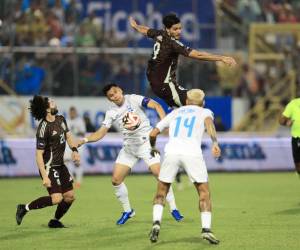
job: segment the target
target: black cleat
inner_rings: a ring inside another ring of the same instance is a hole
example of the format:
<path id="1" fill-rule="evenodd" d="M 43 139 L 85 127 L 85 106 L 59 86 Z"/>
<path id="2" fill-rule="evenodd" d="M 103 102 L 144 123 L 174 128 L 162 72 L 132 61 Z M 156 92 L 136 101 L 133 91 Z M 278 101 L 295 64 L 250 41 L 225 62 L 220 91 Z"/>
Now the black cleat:
<path id="1" fill-rule="evenodd" d="M 18 225 L 20 225 L 23 219 L 27 212 L 27 211 L 24 204 L 21 204 L 17 205 L 16 217 L 16 221 Z"/>
<path id="2" fill-rule="evenodd" d="M 51 228 L 65 228 L 65 227 L 60 221 L 55 219 L 51 219 L 48 224 L 48 227 Z"/>
<path id="3" fill-rule="evenodd" d="M 214 235 L 210 230 L 210 229 L 203 228 L 202 231 L 201 235 L 203 239 L 207 240 L 208 241 L 210 242 L 208 243 L 215 244 L 219 244 L 220 242 Z"/>
<path id="4" fill-rule="evenodd" d="M 161 222 L 157 221 L 155 222 L 154 222 L 151 230 L 149 234 L 149 238 L 151 242 L 152 243 L 153 243 L 157 242 L 159 233 L 160 231 L 160 223 Z"/>

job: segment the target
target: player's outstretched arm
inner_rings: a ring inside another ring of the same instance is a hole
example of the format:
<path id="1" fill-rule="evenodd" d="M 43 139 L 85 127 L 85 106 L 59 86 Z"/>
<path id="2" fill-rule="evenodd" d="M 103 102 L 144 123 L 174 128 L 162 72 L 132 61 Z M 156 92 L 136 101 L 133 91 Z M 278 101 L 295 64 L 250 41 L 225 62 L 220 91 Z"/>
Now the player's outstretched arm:
<path id="1" fill-rule="evenodd" d="M 97 131 L 84 138 L 79 141 L 78 146 L 79 147 L 84 144 L 90 142 L 95 142 L 102 139 L 107 133 L 109 129 L 110 128 L 104 127 L 106 126 L 101 126 Z"/>
<path id="2" fill-rule="evenodd" d="M 161 120 L 166 116 L 166 115 L 161 105 L 155 101 L 154 100 L 150 100 L 147 105 L 147 107 L 152 109 L 156 110 L 156 111 L 158 114 Z"/>
<path id="3" fill-rule="evenodd" d="M 208 52 L 198 51 L 193 49 L 189 54 L 188 57 L 195 59 L 207 61 L 220 61 L 226 64 L 227 65 L 232 67 L 236 65 L 237 64 L 234 58 L 233 58 L 229 56 L 218 55 L 207 53 Z"/>
<path id="4" fill-rule="evenodd" d="M 36 151 L 36 162 L 40 172 L 42 179 L 43 185 L 46 187 L 51 187 L 51 182 L 49 178 L 47 172 L 46 174 L 45 166 L 43 158 L 44 150 L 38 149 Z"/>
<path id="5" fill-rule="evenodd" d="M 140 25 L 138 25 L 136 21 L 131 17 L 129 17 L 129 20 L 131 27 L 140 33 L 144 35 L 147 35 L 147 33 L 150 28 L 146 26 Z"/>
<path id="6" fill-rule="evenodd" d="M 211 117 L 207 117 L 205 120 L 205 125 L 207 132 L 210 136 L 213 143 L 212 148 L 212 153 L 215 158 L 216 156 L 216 158 L 221 156 L 221 150 L 218 144 L 216 132 L 215 127 L 213 121 Z"/>

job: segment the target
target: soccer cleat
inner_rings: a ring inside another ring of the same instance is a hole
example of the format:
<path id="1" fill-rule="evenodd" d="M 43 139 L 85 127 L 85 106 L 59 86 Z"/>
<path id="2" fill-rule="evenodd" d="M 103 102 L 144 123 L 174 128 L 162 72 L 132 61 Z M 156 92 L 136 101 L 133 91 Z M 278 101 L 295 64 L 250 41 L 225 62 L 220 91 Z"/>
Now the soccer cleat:
<path id="1" fill-rule="evenodd" d="M 48 224 L 48 227 L 51 228 L 65 228 L 65 227 L 59 220 L 55 219 L 51 219 Z"/>
<path id="2" fill-rule="evenodd" d="M 219 244 L 220 241 L 218 240 L 210 230 L 210 229 L 203 228 L 202 231 L 201 235 L 203 239 L 207 240 L 208 241 L 212 244 Z"/>
<path id="3" fill-rule="evenodd" d="M 117 225 L 121 225 L 125 224 L 127 220 L 135 216 L 135 212 L 133 209 L 129 212 L 123 212 L 121 217 L 116 223 Z"/>
<path id="4" fill-rule="evenodd" d="M 22 220 L 26 214 L 27 212 L 27 211 L 24 204 L 20 204 L 17 206 L 16 217 L 16 221 L 18 225 L 20 225 L 22 221 Z"/>
<path id="5" fill-rule="evenodd" d="M 151 242 L 152 243 L 153 243 L 157 242 L 159 233 L 160 231 L 160 223 L 159 221 L 155 221 L 153 224 L 152 228 L 149 234 L 149 238 Z"/>
<path id="6" fill-rule="evenodd" d="M 175 209 L 173 210 L 172 210 L 171 214 L 173 217 L 177 222 L 181 221 L 184 217 L 180 214 L 179 210 Z"/>

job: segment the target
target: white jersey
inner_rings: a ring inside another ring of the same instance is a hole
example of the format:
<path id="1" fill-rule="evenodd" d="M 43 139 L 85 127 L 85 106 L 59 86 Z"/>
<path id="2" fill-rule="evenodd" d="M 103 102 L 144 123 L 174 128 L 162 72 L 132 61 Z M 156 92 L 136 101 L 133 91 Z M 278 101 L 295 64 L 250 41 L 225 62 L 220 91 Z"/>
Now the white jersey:
<path id="1" fill-rule="evenodd" d="M 213 114 L 211 110 L 207 109 L 198 106 L 190 105 L 186 105 L 188 106 L 183 106 L 173 111 L 169 114 L 155 126 L 161 131 L 162 131 L 169 126 L 169 140 L 165 147 L 165 154 L 176 154 L 183 155 L 198 156 L 202 155 L 201 144 L 202 139 L 205 128 L 204 123 L 205 118 L 210 117 L 213 119 Z"/>
<path id="2" fill-rule="evenodd" d="M 81 117 L 80 118 L 79 116 L 74 119 L 68 119 L 67 121 L 68 127 L 72 134 L 76 137 L 82 137 L 86 133 L 86 129 L 84 121 Z"/>
<path id="3" fill-rule="evenodd" d="M 125 100 L 122 106 L 113 105 L 106 113 L 104 121 L 103 120 L 102 125 L 108 128 L 110 128 L 115 121 L 120 129 L 123 135 L 124 143 L 125 145 L 130 144 L 140 144 L 147 140 L 148 140 L 148 136 L 152 128 L 150 125 L 150 122 L 145 113 L 143 107 L 143 101 L 146 97 L 138 95 L 133 94 L 129 95 L 124 95 Z M 130 130 L 126 129 L 123 125 L 123 118 L 128 112 L 132 112 L 139 116 L 141 122 L 138 128 L 134 130 Z"/>

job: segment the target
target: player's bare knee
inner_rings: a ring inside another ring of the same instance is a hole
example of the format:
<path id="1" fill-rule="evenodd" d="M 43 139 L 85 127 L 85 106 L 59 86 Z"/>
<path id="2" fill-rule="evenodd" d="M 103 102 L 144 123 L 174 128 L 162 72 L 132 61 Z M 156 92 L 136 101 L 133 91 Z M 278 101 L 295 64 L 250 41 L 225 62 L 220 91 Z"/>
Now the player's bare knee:
<path id="1" fill-rule="evenodd" d="M 67 203 L 73 203 L 75 200 L 75 196 L 73 195 L 69 195 L 65 197 L 64 196 L 64 201 Z"/>
<path id="2" fill-rule="evenodd" d="M 55 205 L 59 204 L 63 199 L 63 196 L 61 195 L 52 195 L 51 197 L 52 201 L 52 204 Z"/>
<path id="3" fill-rule="evenodd" d="M 209 190 L 202 190 L 200 193 L 200 194 L 199 198 L 201 202 L 209 201 L 210 197 L 210 193 Z"/>
<path id="4" fill-rule="evenodd" d="M 156 194 L 155 198 L 154 199 L 154 203 L 157 204 L 162 204 L 162 206 L 165 202 L 166 195 L 162 194 Z"/>
<path id="5" fill-rule="evenodd" d="M 111 181 L 113 186 L 117 186 L 121 184 L 122 182 L 123 181 L 119 178 L 113 176 Z"/>

